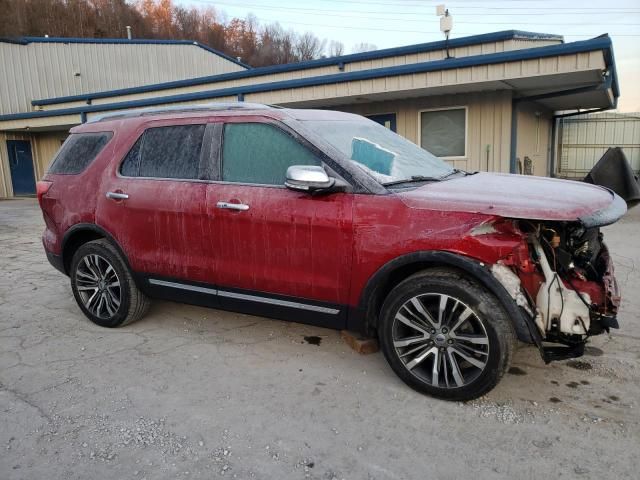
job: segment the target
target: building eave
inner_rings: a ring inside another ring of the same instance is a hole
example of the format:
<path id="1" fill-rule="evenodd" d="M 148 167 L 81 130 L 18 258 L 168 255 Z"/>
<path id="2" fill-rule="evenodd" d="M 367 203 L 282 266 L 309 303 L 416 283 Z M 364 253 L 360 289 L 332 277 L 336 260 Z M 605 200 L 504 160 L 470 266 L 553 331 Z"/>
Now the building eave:
<path id="1" fill-rule="evenodd" d="M 346 64 L 428 52 L 470 46 L 499 41 L 518 39 L 563 41 L 563 37 L 558 35 L 511 30 L 503 31 L 457 38 L 447 41 L 438 41 L 391 48 L 294 63 L 255 68 L 245 71 L 236 72 L 154 84 L 136 87 L 45 99 L 38 99 L 31 102 L 33 106 L 42 106 L 81 101 L 89 102 L 96 99 L 141 93 L 208 84 L 223 81 L 262 76 L 329 66 L 342 67 Z"/>
<path id="2" fill-rule="evenodd" d="M 0 121 L 5 121 L 49 117 L 73 114 L 82 114 L 153 106 L 157 105 L 234 97 L 270 91 L 325 85 L 354 81 L 369 80 L 386 77 L 407 75 L 511 62 L 515 62 L 595 51 L 606 51 L 611 49 L 611 41 L 609 37 L 600 37 L 594 39 L 571 43 L 488 54 L 387 67 L 343 73 L 317 76 L 306 78 L 237 86 L 201 91 L 95 105 L 85 105 L 54 110 L 25 112 L 0 116 Z M 614 66 L 606 64 L 609 70 L 615 70 Z M 613 56 L 604 54 L 605 59 Z M 613 75 L 610 81 L 613 86 Z"/>

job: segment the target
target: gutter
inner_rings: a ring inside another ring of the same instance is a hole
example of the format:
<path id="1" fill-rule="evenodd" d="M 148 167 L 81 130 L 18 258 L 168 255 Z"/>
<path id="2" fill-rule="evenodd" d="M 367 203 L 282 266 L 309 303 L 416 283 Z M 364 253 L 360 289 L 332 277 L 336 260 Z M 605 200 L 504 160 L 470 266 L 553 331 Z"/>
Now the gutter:
<path id="1" fill-rule="evenodd" d="M 294 63 L 254 68 L 248 71 L 214 75 L 128 88 L 62 97 L 34 100 L 30 103 L 34 106 L 40 106 L 110 97 L 185 87 L 236 79 L 253 77 L 286 72 L 297 71 L 327 66 L 337 66 L 340 71 L 344 70 L 344 64 L 364 61 L 443 50 L 448 46 L 444 40 L 426 43 L 385 49 Z M 449 48 L 456 48 L 481 44 L 491 42 L 515 39 L 539 39 L 562 40 L 561 36 L 545 34 L 538 34 L 513 30 L 492 33 L 465 37 L 449 40 L 448 44 Z M 574 42 L 570 45 L 582 42 Z"/>

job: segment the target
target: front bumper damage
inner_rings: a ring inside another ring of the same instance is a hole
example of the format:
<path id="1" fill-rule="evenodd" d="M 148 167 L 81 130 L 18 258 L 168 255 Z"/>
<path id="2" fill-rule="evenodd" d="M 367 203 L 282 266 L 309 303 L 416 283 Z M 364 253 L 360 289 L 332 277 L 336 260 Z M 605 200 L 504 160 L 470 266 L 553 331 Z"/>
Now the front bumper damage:
<path id="1" fill-rule="evenodd" d="M 618 285 L 614 275 L 613 263 L 606 245 L 602 242 L 597 256 L 598 268 L 602 272 L 598 282 L 584 277 L 576 270 L 569 274 L 561 269 L 555 256 L 550 257 L 548 253 L 551 248 L 543 249 L 541 242 L 542 236 L 528 233 L 522 246 L 511 255 L 491 266 L 491 273 L 503 287 L 522 311 L 528 325 L 532 340 L 537 346 L 545 363 L 557 360 L 580 357 L 590 336 L 606 332 L 611 328 L 620 328 L 616 316 L 621 297 Z M 572 261 L 569 268 L 575 268 Z"/>

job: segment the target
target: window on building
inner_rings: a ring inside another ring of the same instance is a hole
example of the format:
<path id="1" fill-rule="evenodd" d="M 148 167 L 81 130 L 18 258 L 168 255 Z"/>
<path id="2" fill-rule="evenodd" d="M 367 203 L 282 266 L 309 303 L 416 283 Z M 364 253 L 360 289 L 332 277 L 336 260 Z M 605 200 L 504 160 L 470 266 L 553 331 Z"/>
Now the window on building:
<path id="1" fill-rule="evenodd" d="M 68 138 L 62 145 L 49 170 L 50 174 L 77 174 L 83 171 L 98 155 L 112 137 L 112 133 L 109 132 L 99 133 L 71 134 Z"/>
<path id="2" fill-rule="evenodd" d="M 467 109 L 463 107 L 455 108 L 432 110 L 420 112 L 420 142 L 421 147 L 438 157 L 450 158 L 451 157 L 466 157 L 466 143 Z"/>
<path id="3" fill-rule="evenodd" d="M 294 165 L 322 165 L 313 153 L 286 133 L 272 125 L 259 123 L 232 123 L 224 126 L 222 165 L 222 180 L 230 182 L 272 185 L 283 185 L 285 181 L 288 167 Z"/>
<path id="4" fill-rule="evenodd" d="M 123 162 L 120 170 L 122 175 L 158 178 L 197 179 L 199 170 L 200 157 L 205 129 L 206 125 L 178 125 L 174 126 L 150 128 L 141 136 L 128 153 Z"/>

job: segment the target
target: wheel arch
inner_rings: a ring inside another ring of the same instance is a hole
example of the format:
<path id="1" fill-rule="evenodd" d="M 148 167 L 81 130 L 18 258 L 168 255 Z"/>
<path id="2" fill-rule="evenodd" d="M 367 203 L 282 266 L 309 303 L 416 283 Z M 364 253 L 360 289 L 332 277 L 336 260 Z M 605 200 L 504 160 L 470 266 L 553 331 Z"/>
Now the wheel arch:
<path id="1" fill-rule="evenodd" d="M 62 243 L 62 260 L 65 274 L 69 275 L 73 256 L 79 247 L 90 241 L 101 239 L 105 239 L 115 247 L 127 266 L 130 270 L 128 259 L 120 245 L 111 234 L 104 229 L 95 224 L 81 223 L 70 227 L 64 235 Z"/>
<path id="2" fill-rule="evenodd" d="M 530 327 L 530 322 L 525 313 L 515 302 L 506 290 L 483 263 L 463 255 L 445 251 L 421 251 L 403 255 L 388 262 L 375 272 L 367 282 L 361 294 L 358 306 L 352 309 L 350 313 L 350 328 L 361 331 L 368 335 L 375 335 L 380 310 L 384 301 L 393 288 L 402 281 L 411 275 L 425 269 L 437 267 L 446 267 L 463 272 L 467 276 L 477 281 L 495 295 L 507 313 L 513 325 L 519 340 L 528 343 L 534 343 Z"/>

